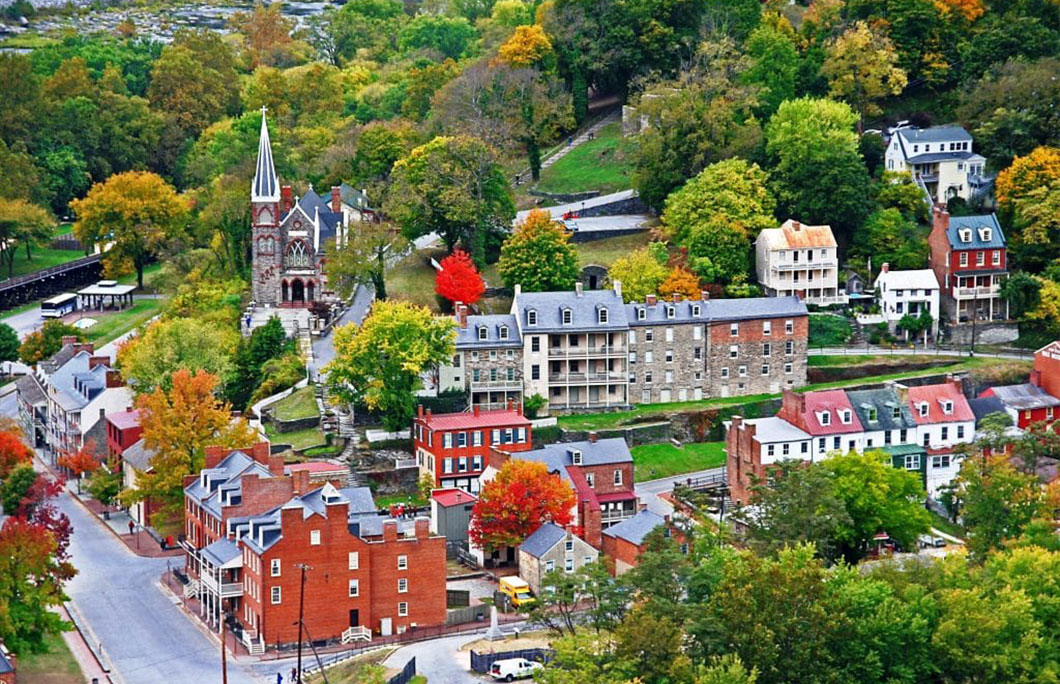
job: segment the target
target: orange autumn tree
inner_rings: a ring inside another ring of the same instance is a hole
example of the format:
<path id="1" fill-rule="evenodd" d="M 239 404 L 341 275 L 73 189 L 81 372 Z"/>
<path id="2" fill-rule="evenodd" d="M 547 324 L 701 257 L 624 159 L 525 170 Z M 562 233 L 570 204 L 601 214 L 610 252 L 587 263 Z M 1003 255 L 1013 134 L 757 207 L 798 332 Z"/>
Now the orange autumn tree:
<path id="1" fill-rule="evenodd" d="M 462 302 L 466 304 L 473 304 L 480 299 L 485 290 L 485 284 L 469 255 L 465 251 L 457 250 L 440 261 L 441 270 L 436 275 L 435 293 L 451 302 Z"/>
<path id="2" fill-rule="evenodd" d="M 495 478 L 483 484 L 478 500 L 473 509 L 469 536 L 473 543 L 489 552 L 506 547 L 516 546 L 545 522 L 565 526 L 571 522 L 571 510 L 577 501 L 569 484 L 558 475 L 549 473 L 544 463 L 510 458 L 502 467 Z"/>
<path id="3" fill-rule="evenodd" d="M 158 388 L 137 398 L 135 407 L 139 409 L 145 447 L 153 454 L 150 461 L 152 471 L 140 478 L 138 489 L 124 492 L 121 498 L 125 505 L 148 498 L 161 504 L 157 520 L 162 521 L 159 527 L 167 531 L 179 529 L 183 514 L 183 481 L 185 476 L 198 473 L 205 465 L 205 447 L 214 445 L 237 448 L 250 446 L 259 441 L 259 436 L 243 418 L 232 419 L 231 406 L 214 396 L 219 382 L 216 376 L 201 370 L 194 374 L 186 370 L 178 370 L 172 374 L 172 386 L 168 391 Z"/>
<path id="4" fill-rule="evenodd" d="M 701 297 L 700 278 L 684 267 L 675 267 L 659 287 L 659 296 L 669 298 L 678 293 L 685 299 L 695 299 Z"/>
<path id="5" fill-rule="evenodd" d="M 0 481 L 4 480 L 13 469 L 20 465 L 32 463 L 32 452 L 22 440 L 20 432 L 15 429 L 4 429 L 0 434 Z"/>
<path id="6" fill-rule="evenodd" d="M 81 490 L 81 479 L 85 473 L 93 473 L 100 467 L 101 463 L 96 456 L 96 446 L 94 440 L 90 439 L 77 451 L 67 451 L 61 455 L 57 461 L 58 465 L 71 471 L 77 480 L 79 494 Z"/>

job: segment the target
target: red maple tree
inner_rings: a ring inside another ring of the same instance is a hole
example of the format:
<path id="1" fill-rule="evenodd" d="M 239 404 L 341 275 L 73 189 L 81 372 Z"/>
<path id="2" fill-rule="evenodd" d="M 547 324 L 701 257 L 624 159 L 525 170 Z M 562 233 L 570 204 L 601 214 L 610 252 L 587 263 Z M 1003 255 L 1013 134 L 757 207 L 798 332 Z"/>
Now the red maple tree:
<path id="1" fill-rule="evenodd" d="M 0 435 L 0 480 L 5 479 L 12 470 L 19 465 L 32 463 L 32 451 L 22 440 L 18 434 L 8 431 L 2 431 Z"/>
<path id="2" fill-rule="evenodd" d="M 94 440 L 89 439 L 81 448 L 76 451 L 69 451 L 60 456 L 56 463 L 60 466 L 69 469 L 78 480 L 78 490 L 80 494 L 80 481 L 83 475 L 87 473 L 91 473 L 98 469 L 102 464 L 95 454 L 96 449 Z"/>
<path id="3" fill-rule="evenodd" d="M 449 301 L 470 304 L 477 302 L 485 291 L 485 284 L 482 278 L 467 252 L 456 250 L 442 260 L 436 278 L 435 292 Z"/>
<path id="4" fill-rule="evenodd" d="M 478 500 L 473 509 L 469 537 L 477 545 L 489 551 L 519 544 L 545 522 L 552 522 L 563 527 L 571 522 L 571 511 L 576 501 L 574 493 L 569 484 L 558 475 L 550 473 L 542 462 L 511 459 L 502 466 L 495 478 L 483 484 Z"/>

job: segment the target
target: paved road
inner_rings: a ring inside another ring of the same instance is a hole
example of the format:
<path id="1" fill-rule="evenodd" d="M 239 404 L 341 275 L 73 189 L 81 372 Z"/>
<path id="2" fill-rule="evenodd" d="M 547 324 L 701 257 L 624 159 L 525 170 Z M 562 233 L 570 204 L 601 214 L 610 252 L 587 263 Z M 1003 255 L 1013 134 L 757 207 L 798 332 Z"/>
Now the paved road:
<path id="1" fill-rule="evenodd" d="M 626 190 L 618 192 L 600 196 L 583 201 L 543 208 L 546 212 L 547 210 L 553 218 L 560 218 L 564 213 L 571 212 L 577 212 L 584 209 L 626 200 L 633 198 L 637 194 L 635 190 Z M 525 210 L 517 213 L 515 222 L 521 222 L 531 210 Z"/>
<path id="2" fill-rule="evenodd" d="M 0 322 L 6 323 L 15 329 L 21 339 L 30 333 L 40 328 L 45 319 L 41 318 L 39 307 L 36 306 L 28 310 L 0 318 Z M 134 300 L 151 299 L 156 299 L 161 297 L 161 295 L 149 294 L 138 294 L 134 296 Z M 77 316 L 71 315 L 67 322 L 72 322 L 76 320 Z M 92 312 L 85 311 L 85 317 L 92 318 Z"/>
<path id="3" fill-rule="evenodd" d="M 158 587 L 158 578 L 167 568 L 167 559 L 141 558 L 133 554 L 78 503 L 65 492 L 59 502 L 60 509 L 70 517 L 74 528 L 71 544 L 74 564 L 80 572 L 68 585 L 68 594 L 111 660 L 120 681 L 129 684 L 179 683 L 196 684 L 220 680 L 220 650 Z M 234 684 L 250 684 L 256 680 L 229 659 L 228 681 Z"/>
<path id="4" fill-rule="evenodd" d="M 416 643 L 399 649 L 383 662 L 386 667 L 403 668 L 410 658 L 415 657 L 417 662 L 417 672 L 427 676 L 430 684 L 477 684 L 487 680 L 470 672 L 470 652 L 458 650 L 461 645 L 480 638 L 480 635 L 464 635 Z"/>
<path id="5" fill-rule="evenodd" d="M 372 288 L 362 286 L 358 286 L 350 305 L 335 324 L 336 326 L 352 323 L 360 324 L 366 316 L 370 307 L 374 300 L 374 292 Z M 317 370 L 323 367 L 334 358 L 333 335 L 329 334 L 323 337 L 317 337 L 313 339 L 313 362 L 309 364 L 311 377 L 315 377 Z"/>
<path id="6" fill-rule="evenodd" d="M 648 509 L 660 515 L 666 515 L 672 513 L 673 507 L 665 501 L 659 498 L 659 494 L 671 492 L 675 483 L 682 482 L 690 478 L 708 477 L 726 472 L 724 467 L 704 470 L 669 477 L 646 481 L 635 484 L 635 491 L 641 502 L 647 504 Z"/>

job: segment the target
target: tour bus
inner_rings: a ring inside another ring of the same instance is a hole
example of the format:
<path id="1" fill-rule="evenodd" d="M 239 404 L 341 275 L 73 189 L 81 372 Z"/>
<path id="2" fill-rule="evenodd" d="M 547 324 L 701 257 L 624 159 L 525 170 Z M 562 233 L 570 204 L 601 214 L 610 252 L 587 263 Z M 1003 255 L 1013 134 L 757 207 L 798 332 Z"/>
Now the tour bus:
<path id="1" fill-rule="evenodd" d="M 44 318 L 59 318 L 77 310 L 78 304 L 78 295 L 75 293 L 64 293 L 41 302 L 41 316 Z"/>

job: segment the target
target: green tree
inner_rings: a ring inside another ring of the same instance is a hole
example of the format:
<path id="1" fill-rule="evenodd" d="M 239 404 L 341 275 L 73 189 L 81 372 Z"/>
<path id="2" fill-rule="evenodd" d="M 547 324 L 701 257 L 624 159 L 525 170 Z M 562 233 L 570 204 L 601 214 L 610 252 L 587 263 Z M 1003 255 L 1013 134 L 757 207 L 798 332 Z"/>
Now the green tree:
<path id="1" fill-rule="evenodd" d="M 327 248 L 329 257 L 325 265 L 329 285 L 343 298 L 349 297 L 358 285 L 371 286 L 377 300 L 387 299 L 386 274 L 393 262 L 393 257 L 388 262 L 388 255 L 402 253 L 407 242 L 389 223 L 377 222 L 362 222 L 353 227 L 354 233 L 344 246 L 339 247 L 332 241 Z"/>
<path id="2" fill-rule="evenodd" d="M 559 636 L 576 634 L 578 623 L 578 609 L 581 596 L 581 579 L 577 574 L 567 572 L 560 568 L 547 572 L 540 580 L 541 591 L 529 611 L 528 618 L 532 623 L 540 625 Z"/>
<path id="3" fill-rule="evenodd" d="M 418 134 L 415 128 L 406 122 L 394 121 L 390 122 L 372 122 L 365 126 L 358 137 L 356 150 L 351 162 L 351 171 L 353 175 L 353 182 L 359 185 L 385 183 L 389 178 L 395 163 L 409 153 L 418 142 Z"/>
<path id="4" fill-rule="evenodd" d="M 695 684 L 757 684 L 757 671 L 754 667 L 749 670 L 745 667 L 738 654 L 729 654 L 727 655 L 713 658 L 710 664 L 700 666 L 696 673 Z"/>
<path id="5" fill-rule="evenodd" d="M 0 92 L 3 96 L 0 100 L 0 139 L 9 145 L 32 138 L 31 133 L 39 122 L 38 116 L 40 103 L 39 80 L 33 72 L 31 60 L 27 56 L 6 52 L 0 55 Z"/>
<path id="6" fill-rule="evenodd" d="M 927 223 L 929 216 L 929 209 L 927 204 L 924 200 L 924 193 L 913 181 L 909 173 L 905 172 L 884 172 L 876 186 L 876 201 L 881 209 L 898 209 L 906 219 L 923 223 Z M 872 136 L 865 135 L 863 140 Z"/>
<path id="7" fill-rule="evenodd" d="M 0 323 L 0 363 L 4 363 L 18 360 L 21 342 L 17 333 L 8 323 Z"/>
<path id="8" fill-rule="evenodd" d="M 614 653 L 618 669 L 624 672 L 630 681 L 637 680 L 654 683 L 679 682 L 688 681 L 691 670 L 691 661 L 684 651 L 685 635 L 679 622 L 671 615 L 660 612 L 647 605 L 641 604 L 634 607 L 614 631 Z"/>
<path id="9" fill-rule="evenodd" d="M 59 558 L 59 545 L 55 536 L 45 527 L 14 516 L 5 520 L 0 530 L 0 623 L 0 637 L 7 647 L 20 654 L 39 652 L 46 650 L 46 636 L 61 634 L 68 626 L 56 609 L 66 600 L 63 584 L 77 573 L 72 564 Z"/>
<path id="10" fill-rule="evenodd" d="M 104 183 L 95 185 L 84 199 L 75 201 L 71 205 L 79 217 L 74 229 L 75 234 L 84 244 L 91 245 L 106 243 L 110 245 L 105 257 L 108 273 L 119 274 L 131 265 L 137 275 L 137 286 L 143 289 L 143 269 L 165 243 L 183 234 L 187 207 L 171 186 L 156 174 L 144 172 L 127 172 L 112 176 Z"/>
<path id="11" fill-rule="evenodd" d="M 152 107 L 171 116 L 186 137 L 194 138 L 209 125 L 227 115 L 236 115 L 240 105 L 239 80 L 235 67 L 236 61 L 232 50 L 217 32 L 205 29 L 196 31 L 180 30 L 154 63 L 151 72 L 148 94 Z"/>
<path id="12" fill-rule="evenodd" d="M 1045 502 L 1043 493 L 1035 475 L 1021 472 L 1002 453 L 993 456 L 965 458 L 955 484 L 961 504 L 961 515 L 967 531 L 966 545 L 973 555 L 983 559 L 990 551 L 1003 547 L 1007 540 L 1018 537 L 1030 522 L 1044 512 Z"/>
<path id="13" fill-rule="evenodd" d="M 569 242 L 570 235 L 562 225 L 552 220 L 548 212 L 541 210 L 532 210 L 503 243 L 498 270 L 507 287 L 521 286 L 523 290 L 529 292 L 570 290 L 579 276 L 580 269 L 577 251 Z"/>
<path id="14" fill-rule="evenodd" d="M 486 254 L 500 242 L 500 236 L 514 217 L 515 210 L 509 183 L 492 149 L 473 137 L 461 135 L 452 137 L 438 137 L 414 150 L 394 165 L 392 176 L 393 183 L 384 205 L 385 211 L 401 226 L 403 234 L 410 240 L 432 233 L 440 235 L 450 250 L 461 242 L 480 268 L 484 266 Z"/>
<path id="15" fill-rule="evenodd" d="M 646 247 L 634 251 L 625 256 L 619 258 L 608 268 L 608 277 L 610 281 L 618 281 L 622 283 L 622 295 L 625 302 L 643 302 L 647 294 L 658 294 L 659 287 L 666 279 L 670 272 L 666 265 L 665 260 L 661 261 Z"/>
<path id="16" fill-rule="evenodd" d="M 21 508 L 22 501 L 27 495 L 30 489 L 37 480 L 38 475 L 32 464 L 23 464 L 10 471 L 0 484 L 0 505 L 7 516 L 18 515 Z"/>
<path id="17" fill-rule="evenodd" d="M 40 361 L 51 357 L 63 347 L 62 341 L 64 337 L 71 337 L 80 342 L 85 341 L 83 330 L 54 319 L 45 322 L 38 331 L 33 332 L 26 336 L 19 349 L 19 357 L 25 364 L 34 365 Z"/>
<path id="18" fill-rule="evenodd" d="M 403 51 L 424 50 L 434 50 L 440 53 L 446 58 L 458 59 L 466 55 L 476 35 L 474 27 L 464 17 L 449 17 L 420 14 L 407 23 L 401 30 L 398 36 L 399 45 Z"/>
<path id="19" fill-rule="evenodd" d="M 422 372 L 451 358 L 455 336 L 453 320 L 433 316 L 429 310 L 408 303 L 387 300 L 376 303 L 371 313 L 360 327 L 352 324 L 338 327 L 334 332 L 335 358 L 324 368 L 331 391 L 346 401 L 361 401 L 371 410 L 380 414 L 387 430 L 393 431 L 405 429 L 415 412 L 415 391 Z"/>
<path id="20" fill-rule="evenodd" d="M 324 13 L 325 18 L 313 26 L 313 42 L 320 52 L 331 55 L 333 63 L 358 57 L 373 60 L 384 60 L 396 50 L 399 31 L 408 20 L 400 0 L 351 0 L 336 11 Z"/>
<path id="21" fill-rule="evenodd" d="M 775 112 L 782 102 L 795 97 L 801 58 L 796 45 L 794 31 L 789 23 L 779 16 L 768 22 L 764 21 L 748 35 L 744 48 L 751 61 L 751 66 L 743 75 L 743 81 L 760 87 L 759 104 L 755 112 L 760 116 L 768 118 Z"/>
<path id="22" fill-rule="evenodd" d="M 1037 308 L 1040 302 L 1041 281 L 1023 271 L 1016 271 L 1001 284 L 1001 294 L 1008 303 L 1010 315 L 1018 320 Z"/>
<path id="23" fill-rule="evenodd" d="M 0 258 L 8 263 L 8 277 L 13 276 L 14 259 L 18 249 L 24 245 L 29 259 L 31 243 L 39 243 L 51 238 L 55 225 L 55 220 L 47 210 L 21 199 L 0 199 Z"/>
<path id="24" fill-rule="evenodd" d="M 691 65 L 672 80 L 665 80 L 649 85 L 635 102 L 637 116 L 646 117 L 648 124 L 639 134 L 634 156 L 633 182 L 642 200 L 653 208 L 661 209 L 668 195 L 712 164 L 734 157 L 746 157 L 756 152 L 761 143 L 761 128 L 753 113 L 758 104 L 758 86 L 745 83 L 752 66 L 749 60 L 739 55 L 735 46 L 728 40 L 702 44 Z"/>
<path id="25" fill-rule="evenodd" d="M 233 370 L 231 378 L 225 383 L 225 396 L 237 410 L 245 410 L 255 390 L 262 381 L 262 370 L 266 363 L 293 350 L 293 343 L 288 340 L 278 317 L 273 316 L 266 324 L 254 329 L 249 338 L 241 338 L 233 359 Z"/>
<path id="26" fill-rule="evenodd" d="M 116 469 L 100 468 L 91 475 L 86 488 L 88 493 L 91 497 L 105 506 L 110 506 L 115 502 L 123 486 L 122 473 Z"/>
<path id="27" fill-rule="evenodd" d="M 856 232 L 849 253 L 850 258 L 858 262 L 859 267 L 871 260 L 877 271 L 883 263 L 889 263 L 892 269 L 899 270 L 921 268 L 926 260 L 927 246 L 915 223 L 905 218 L 899 210 L 894 208 L 888 208 L 875 211 L 867 217 L 861 230 Z"/>
<path id="28" fill-rule="evenodd" d="M 244 278 L 249 278 L 251 259 L 251 216 L 246 194 L 245 179 L 226 174 L 215 178 L 210 185 L 197 199 L 203 203 L 195 216 L 198 234 L 209 241 L 222 271 Z"/>
<path id="29" fill-rule="evenodd" d="M 175 318 L 156 321 L 148 326 L 145 331 L 121 347 L 118 354 L 118 362 L 124 376 L 130 383 L 137 394 L 153 391 L 157 386 L 167 390 L 171 386 L 173 374 L 179 370 L 194 372 L 202 370 L 219 377 L 228 377 L 239 336 L 235 330 L 216 326 L 197 318 Z"/>

